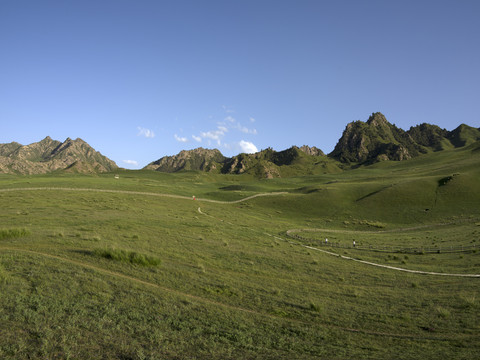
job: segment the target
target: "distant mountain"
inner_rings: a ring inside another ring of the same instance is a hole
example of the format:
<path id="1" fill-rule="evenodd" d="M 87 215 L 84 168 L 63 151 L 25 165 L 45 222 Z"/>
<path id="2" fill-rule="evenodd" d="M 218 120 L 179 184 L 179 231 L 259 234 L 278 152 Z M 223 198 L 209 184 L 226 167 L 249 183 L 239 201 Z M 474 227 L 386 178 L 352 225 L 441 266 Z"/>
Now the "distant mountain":
<path id="1" fill-rule="evenodd" d="M 389 123 L 383 114 L 378 112 L 372 114 L 366 122 L 356 121 L 348 124 L 334 149 L 328 156 L 344 163 L 368 164 L 380 161 L 391 160 L 397 161 L 406 160 L 433 151 L 439 151 L 468 145 L 480 139 L 480 130 L 463 124 L 451 132 L 426 123 L 410 128 L 407 132 Z"/>
<path id="2" fill-rule="evenodd" d="M 95 150 L 84 141 L 80 139 L 73 140 L 69 138 L 62 142 L 47 137 L 41 141 L 24 146 L 15 142 L 4 144 L 0 144 L 0 173 L 35 174 L 46 173 L 61 170 L 70 172 L 85 173 L 89 173 L 110 171 L 118 168 L 114 162 Z"/>
<path id="3" fill-rule="evenodd" d="M 311 174 L 315 173 L 336 172 L 341 170 L 329 160 L 321 150 L 315 147 L 304 146 L 300 147 L 293 146 L 294 147 L 278 152 L 270 148 L 261 151 L 254 154 L 248 154 L 244 153 L 228 158 L 222 155 L 219 150 L 215 149 L 211 150 L 200 148 L 187 151 L 182 151 L 178 154 L 173 156 L 167 156 L 149 164 L 143 169 L 150 169 L 165 172 L 175 172 L 183 170 L 199 170 L 218 173 L 229 174 L 240 174 L 244 173 L 253 175 L 262 178 L 270 178 L 297 173 Z"/>
<path id="4" fill-rule="evenodd" d="M 424 123 L 410 128 L 407 132 L 415 142 L 423 147 L 432 149 L 434 151 L 439 151 L 448 149 L 454 147 L 448 139 L 448 131 L 437 126 Z"/>
<path id="5" fill-rule="evenodd" d="M 419 155 L 424 149 L 414 141 L 412 137 L 403 130 L 398 128 L 388 122 L 383 114 L 374 112 L 367 122 L 357 121 L 348 124 L 336 146 L 329 156 L 345 163 L 358 163 L 373 162 L 383 160 L 405 160 Z"/>
<path id="6" fill-rule="evenodd" d="M 291 170 L 295 169 L 305 174 L 325 170 L 324 163 L 320 158 L 322 157 L 327 160 L 323 152 L 315 147 L 302 146 L 301 148 L 294 146 L 290 148 L 279 152 L 269 148 L 253 154 L 240 154 L 227 160 L 222 168 L 221 172 L 227 174 L 236 174 L 247 173 L 252 174 L 258 177 L 266 178 L 281 177 L 283 172 L 287 172 L 291 173 Z M 314 170 L 315 164 L 322 164 Z"/>
<path id="7" fill-rule="evenodd" d="M 332 152 L 326 156 L 319 148 L 306 146 L 299 147 L 295 146 L 282 151 L 276 151 L 270 148 L 251 154 L 244 153 L 228 158 L 222 155 L 220 151 L 216 149 L 211 150 L 200 148 L 181 152 L 173 156 L 165 156 L 143 168 L 170 173 L 185 170 L 196 170 L 227 174 L 250 174 L 259 178 L 265 178 L 338 172 L 350 166 L 366 165 L 385 160 L 399 161 L 406 160 L 431 152 L 446 150 L 470 145 L 480 141 L 480 130 L 463 124 L 452 131 L 448 131 L 437 126 L 425 123 L 412 127 L 407 132 L 388 122 L 383 114 L 379 112 L 372 114 L 366 122 L 358 120 L 348 124 Z"/>
<path id="8" fill-rule="evenodd" d="M 168 172 L 170 173 L 182 170 L 190 170 L 213 171 L 222 166 L 227 158 L 223 156 L 219 150 L 215 149 L 205 149 L 200 147 L 192 150 L 182 150 L 179 154 L 172 156 L 166 156 L 147 165 L 144 169 L 149 169 L 164 172 Z"/>

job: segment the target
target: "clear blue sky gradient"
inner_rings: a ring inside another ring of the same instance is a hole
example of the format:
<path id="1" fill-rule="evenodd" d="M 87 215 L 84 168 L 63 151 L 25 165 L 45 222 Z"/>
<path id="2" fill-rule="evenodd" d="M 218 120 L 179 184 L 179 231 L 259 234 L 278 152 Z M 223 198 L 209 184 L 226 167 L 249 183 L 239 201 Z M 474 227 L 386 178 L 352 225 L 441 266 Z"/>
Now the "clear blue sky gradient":
<path id="1" fill-rule="evenodd" d="M 480 127 L 480 1 L 414 1 L 228 0 L 156 1 L 94 0 L 51 1 L 0 0 L 0 143 L 16 141 L 26 145 L 49 136 L 58 140 L 80 137 L 122 167 L 139 168 L 163 156 L 198 147 L 217 148 L 228 156 L 271 147 L 280 151 L 294 145 L 315 145 L 327 153 L 332 151 L 348 122 L 367 119 L 372 112 L 383 112 L 389 121 L 404 129 L 426 122 L 451 130 L 462 123 Z"/>

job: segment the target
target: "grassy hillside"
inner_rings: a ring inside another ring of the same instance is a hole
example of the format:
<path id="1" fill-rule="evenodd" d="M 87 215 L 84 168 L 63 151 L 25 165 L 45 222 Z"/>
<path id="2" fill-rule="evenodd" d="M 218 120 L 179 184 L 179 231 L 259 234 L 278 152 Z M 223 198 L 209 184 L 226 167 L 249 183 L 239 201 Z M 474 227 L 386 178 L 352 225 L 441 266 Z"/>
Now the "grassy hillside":
<path id="1" fill-rule="evenodd" d="M 61 174 L 23 177 L 0 175 L 0 359 L 85 358 L 120 359 L 305 359 L 386 358 L 397 359 L 478 358 L 480 322 L 480 278 L 410 273 L 354 261 L 333 254 L 403 269 L 449 274 L 480 274 L 480 255 L 475 249 L 462 252 L 446 252 L 446 247 L 480 245 L 480 154 L 475 146 L 439 152 L 403 162 L 385 162 L 340 173 L 255 181 L 251 175 L 221 175 L 197 172 L 163 173 L 148 171 L 128 171 L 92 176 Z M 234 203 L 211 202 L 206 200 L 233 201 L 264 192 L 283 192 Z M 433 254 L 423 251 L 397 252 L 394 247 L 421 249 L 435 246 L 442 251 Z M 303 239 L 290 239 L 285 232 L 296 228 Z"/>

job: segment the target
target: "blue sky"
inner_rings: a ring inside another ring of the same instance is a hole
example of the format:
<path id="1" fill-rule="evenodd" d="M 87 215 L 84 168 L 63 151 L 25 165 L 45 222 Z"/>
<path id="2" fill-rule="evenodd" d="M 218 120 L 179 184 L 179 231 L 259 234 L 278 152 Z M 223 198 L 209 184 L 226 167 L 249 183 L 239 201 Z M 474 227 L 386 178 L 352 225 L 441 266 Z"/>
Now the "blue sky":
<path id="1" fill-rule="evenodd" d="M 39 141 L 48 135 L 57 140 L 80 137 L 122 167 L 139 168 L 163 156 L 198 147 L 217 148 L 226 156 L 273 147 L 279 151 L 294 145 L 316 146 L 327 153 L 332 151 L 348 122 L 367 119 L 372 112 L 381 111 L 389 121 L 404 129 L 426 122 L 451 130 L 462 123 L 480 127 L 480 1 L 416 1 L 228 0 L 156 1 L 96 0 L 48 1 L 0 0 L 0 143 L 15 141 L 25 144 Z"/>

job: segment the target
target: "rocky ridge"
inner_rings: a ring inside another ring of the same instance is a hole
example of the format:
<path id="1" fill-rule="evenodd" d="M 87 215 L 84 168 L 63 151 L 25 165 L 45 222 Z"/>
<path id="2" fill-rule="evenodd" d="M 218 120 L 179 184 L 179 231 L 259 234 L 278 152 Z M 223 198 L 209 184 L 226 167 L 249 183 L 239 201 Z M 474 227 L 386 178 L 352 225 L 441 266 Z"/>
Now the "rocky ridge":
<path id="1" fill-rule="evenodd" d="M 372 114 L 366 122 L 358 120 L 348 124 L 332 152 L 327 155 L 316 147 L 302 146 L 293 146 L 281 152 L 268 148 L 253 154 L 243 153 L 229 158 L 222 155 L 219 150 L 199 148 L 191 150 L 184 150 L 176 155 L 163 157 L 147 165 L 144 169 L 173 173 L 182 170 L 189 170 L 228 174 L 250 174 L 259 178 L 265 178 L 338 172 L 348 167 L 366 165 L 381 161 L 401 161 L 410 159 L 432 151 L 441 151 L 480 143 L 480 129 L 462 124 L 452 131 L 448 131 L 437 126 L 425 123 L 412 127 L 407 132 L 388 122 L 384 115 L 378 112 Z M 43 141 L 24 146 L 16 142 L 0 144 L 0 173 L 29 174 L 38 174 L 59 171 L 82 173 L 94 173 L 114 170 L 118 168 L 114 162 L 96 151 L 81 139 L 72 140 L 68 137 L 63 143 L 47 136 Z"/>
<path id="2" fill-rule="evenodd" d="M 158 160 L 147 165 L 144 169 L 148 169 L 166 172 L 176 172 L 182 170 L 198 170 L 226 174 L 238 174 L 247 173 L 255 175 L 257 177 L 267 178 L 280 177 L 283 169 L 288 166 L 313 167 L 312 159 L 317 159 L 317 162 L 325 161 L 326 157 L 324 153 L 318 148 L 305 146 L 300 147 L 292 146 L 291 148 L 278 152 L 270 148 L 261 151 L 254 154 L 248 154 L 244 153 L 228 158 L 222 155 L 219 150 L 198 148 L 186 151 L 184 150 L 178 154 L 173 156 L 165 156 Z"/>
<path id="3" fill-rule="evenodd" d="M 437 126 L 425 123 L 412 127 L 407 132 L 388 122 L 384 115 L 378 112 L 372 114 L 366 122 L 356 121 L 348 124 L 334 149 L 328 156 L 344 163 L 368 164 L 387 160 L 400 161 L 410 159 L 432 151 L 439 151 L 471 144 L 473 142 L 480 140 L 480 130 L 463 124 L 452 131 L 448 131 Z"/>
<path id="4" fill-rule="evenodd" d="M 182 170 L 191 170 L 212 171 L 216 170 L 219 165 L 224 163 L 226 159 L 218 149 L 205 149 L 200 147 L 189 151 L 185 150 L 181 151 L 179 154 L 172 156 L 166 156 L 147 165 L 144 169 L 147 169 L 165 172 L 174 172 Z"/>
<path id="5" fill-rule="evenodd" d="M 320 173 L 331 173 L 340 171 L 347 166 L 366 165 L 381 161 L 404 161 L 434 151 L 440 151 L 469 145 L 480 140 L 480 130 L 463 124 L 452 131 L 448 131 L 437 126 L 425 123 L 412 127 L 407 132 L 390 123 L 382 113 L 377 112 L 372 114 L 366 122 L 358 120 L 348 124 L 332 152 L 326 156 L 319 148 L 306 146 L 299 147 L 295 146 L 282 151 L 276 151 L 270 148 L 251 154 L 244 153 L 228 158 L 223 156 L 218 149 L 210 150 L 199 148 L 181 152 L 177 155 L 164 157 L 146 166 L 145 169 L 150 169 L 167 172 L 174 172 L 182 170 L 197 170 L 228 174 L 250 174 L 262 178 L 269 178 L 293 175 L 302 175 Z"/>
<path id="6" fill-rule="evenodd" d="M 95 150 L 83 140 L 78 138 L 74 140 L 68 138 L 63 142 L 53 140 L 48 136 L 41 141 L 24 146 L 15 142 L 4 144 L 0 144 L 0 173 L 29 174 L 41 174 L 61 170 L 79 173 L 91 173 L 111 171 L 119 167 L 114 162 Z"/>

